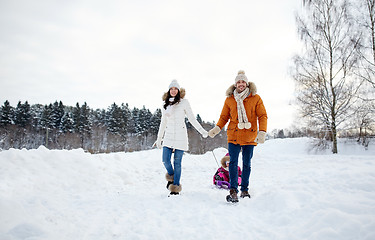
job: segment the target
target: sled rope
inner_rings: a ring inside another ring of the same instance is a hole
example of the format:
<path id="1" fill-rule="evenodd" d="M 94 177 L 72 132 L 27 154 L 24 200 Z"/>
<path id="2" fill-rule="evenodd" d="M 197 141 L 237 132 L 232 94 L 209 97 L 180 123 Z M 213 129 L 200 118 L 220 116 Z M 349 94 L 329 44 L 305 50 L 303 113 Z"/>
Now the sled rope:
<path id="1" fill-rule="evenodd" d="M 211 151 L 213 155 L 218 167 L 219 167 L 219 165 L 216 157 L 213 151 L 214 150 Z"/>

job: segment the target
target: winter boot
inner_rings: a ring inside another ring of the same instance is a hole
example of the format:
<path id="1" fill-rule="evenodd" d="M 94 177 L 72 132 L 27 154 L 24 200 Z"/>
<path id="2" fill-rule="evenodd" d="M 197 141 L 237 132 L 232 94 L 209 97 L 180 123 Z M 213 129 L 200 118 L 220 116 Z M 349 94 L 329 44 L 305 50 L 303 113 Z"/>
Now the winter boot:
<path id="1" fill-rule="evenodd" d="M 169 186 L 174 183 L 172 182 L 174 181 L 168 181 L 166 187 L 168 190 L 169 188 Z"/>
<path id="2" fill-rule="evenodd" d="M 239 202 L 236 189 L 230 189 L 230 193 L 231 194 L 227 195 L 226 199 L 229 203 L 230 202 L 234 203 Z"/>
<path id="3" fill-rule="evenodd" d="M 248 191 L 242 191 L 240 195 L 241 198 L 245 198 L 246 197 L 251 198 L 251 197 Z"/>
<path id="4" fill-rule="evenodd" d="M 169 175 L 167 172 L 165 176 L 166 177 L 167 183 L 166 188 L 169 189 L 169 187 L 172 183 L 173 185 L 174 175 Z"/>
<path id="5" fill-rule="evenodd" d="M 177 195 L 181 192 L 182 188 L 182 187 L 181 185 L 177 185 L 171 184 L 169 187 L 170 192 L 171 190 L 170 195 Z"/>

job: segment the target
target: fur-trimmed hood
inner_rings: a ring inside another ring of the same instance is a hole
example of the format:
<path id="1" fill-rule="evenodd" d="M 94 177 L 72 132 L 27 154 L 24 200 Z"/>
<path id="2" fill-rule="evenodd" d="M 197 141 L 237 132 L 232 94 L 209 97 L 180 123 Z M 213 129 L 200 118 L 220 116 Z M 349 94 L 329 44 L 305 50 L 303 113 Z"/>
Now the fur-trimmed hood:
<path id="1" fill-rule="evenodd" d="M 257 94 L 257 89 L 255 83 L 251 82 L 248 82 L 247 86 L 248 86 L 250 91 L 249 91 L 251 94 L 253 96 Z M 233 95 L 233 91 L 237 88 L 236 87 L 234 84 L 230 86 L 226 91 L 226 96 L 229 97 Z"/>
<path id="2" fill-rule="evenodd" d="M 184 88 L 180 88 L 179 92 L 180 90 L 180 98 L 183 99 L 185 97 L 186 93 L 185 89 Z M 168 96 L 168 91 L 164 93 L 162 97 L 162 100 L 165 101 Z"/>
<path id="3" fill-rule="evenodd" d="M 227 168 L 226 163 L 226 161 L 230 161 L 230 156 L 229 155 L 227 156 L 228 155 L 224 156 L 221 160 L 221 165 L 223 168 Z"/>

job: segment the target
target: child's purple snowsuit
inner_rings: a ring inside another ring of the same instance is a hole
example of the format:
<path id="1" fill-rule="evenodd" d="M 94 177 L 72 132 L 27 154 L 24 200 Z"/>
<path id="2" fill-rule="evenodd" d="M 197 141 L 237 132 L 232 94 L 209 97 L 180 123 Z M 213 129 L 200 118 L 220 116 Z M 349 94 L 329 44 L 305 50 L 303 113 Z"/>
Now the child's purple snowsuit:
<path id="1" fill-rule="evenodd" d="M 222 166 L 217 170 L 213 177 L 213 184 L 221 188 L 229 189 L 230 188 L 229 171 L 224 168 L 225 166 L 226 168 L 226 161 L 229 161 L 229 154 L 227 154 L 221 161 Z M 241 178 L 242 172 L 240 167 L 238 165 L 238 183 L 240 186 L 241 182 Z"/>

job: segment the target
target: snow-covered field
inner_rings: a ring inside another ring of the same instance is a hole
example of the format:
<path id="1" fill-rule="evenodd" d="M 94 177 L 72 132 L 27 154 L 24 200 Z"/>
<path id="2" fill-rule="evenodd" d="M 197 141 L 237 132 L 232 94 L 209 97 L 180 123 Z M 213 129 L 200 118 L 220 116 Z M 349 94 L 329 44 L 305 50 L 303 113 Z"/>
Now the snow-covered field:
<path id="1" fill-rule="evenodd" d="M 201 155 L 185 154 L 183 159 L 182 186 L 182 195 L 169 197 L 164 177 L 165 171 L 161 161 L 161 150 L 156 149 L 142 152 L 102 154 L 93 155 L 80 150 L 48 150 L 44 147 L 34 150 L 9 150 L 0 152 L 0 240 L 33 239 L 65 240 L 86 239 L 90 240 L 109 239 L 294 239 L 341 239 L 375 239 L 375 146 L 371 145 L 368 151 L 353 143 L 340 143 L 338 155 L 307 152 L 308 138 L 270 140 L 256 148 L 252 162 L 251 187 L 252 199 L 242 199 L 235 205 L 226 203 L 225 198 L 227 191 L 214 188 L 212 184 L 212 177 L 218 167 L 211 151 Z M 218 161 L 227 151 L 222 148 L 214 151 Z"/>

